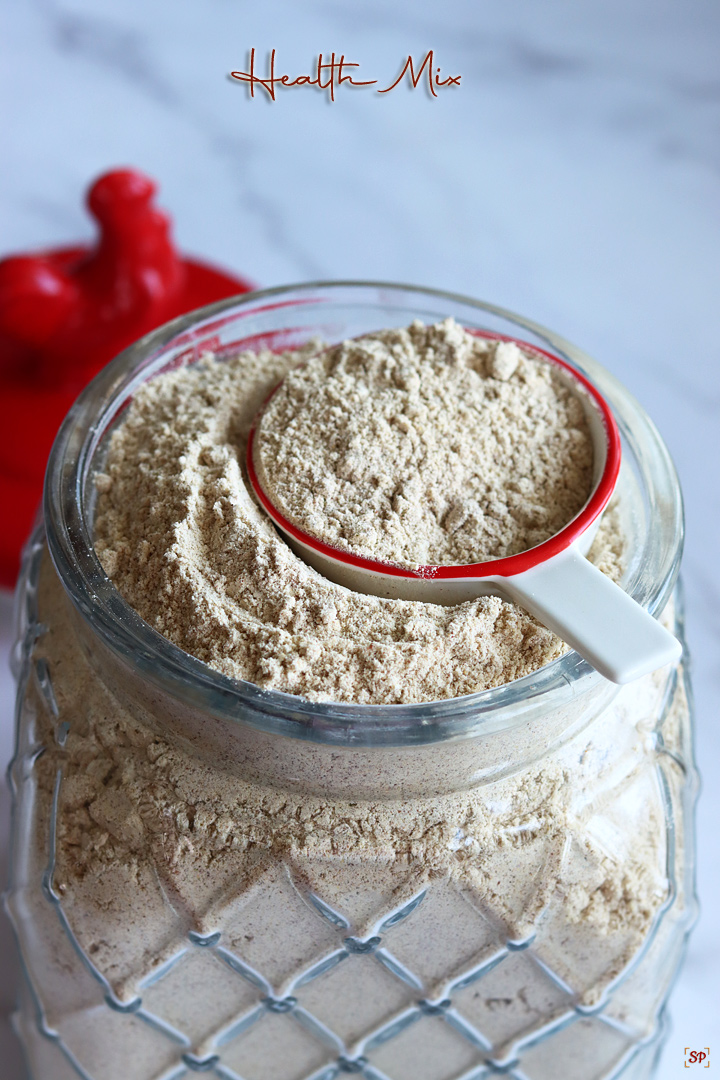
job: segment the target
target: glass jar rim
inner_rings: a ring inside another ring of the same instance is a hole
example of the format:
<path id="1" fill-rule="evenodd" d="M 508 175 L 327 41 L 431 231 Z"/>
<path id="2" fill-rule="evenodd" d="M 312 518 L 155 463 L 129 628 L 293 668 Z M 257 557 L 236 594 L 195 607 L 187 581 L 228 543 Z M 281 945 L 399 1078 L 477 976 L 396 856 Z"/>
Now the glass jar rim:
<path id="1" fill-rule="evenodd" d="M 385 705 L 311 700 L 226 676 L 187 653 L 153 629 L 124 599 L 102 568 L 94 549 L 86 494 L 92 474 L 93 458 L 105 432 L 154 363 L 156 367 L 171 348 L 198 342 L 214 324 L 231 322 L 235 316 L 292 304 L 310 303 L 312 292 L 341 297 L 342 292 L 404 296 L 463 307 L 508 321 L 538 338 L 596 383 L 613 408 L 624 438 L 637 448 L 641 439 L 651 447 L 642 475 L 653 484 L 666 521 L 661 543 L 653 537 L 655 573 L 651 583 L 639 571 L 645 561 L 645 550 L 624 587 L 652 613 L 663 609 L 675 583 L 682 550 L 683 512 L 679 485 L 673 462 L 654 424 L 617 379 L 559 335 L 508 310 L 452 292 L 396 283 L 338 280 L 273 287 L 222 300 L 179 317 L 144 336 L 113 359 L 80 394 L 58 432 L 48 462 L 43 503 L 49 551 L 65 589 L 79 613 L 115 654 L 164 691 L 228 721 L 245 723 L 260 730 L 335 745 L 404 745 L 430 743 L 504 730 L 530 719 L 541 702 L 543 709 L 594 690 L 604 679 L 572 650 L 534 672 L 512 682 L 462 696 L 418 703 Z"/>

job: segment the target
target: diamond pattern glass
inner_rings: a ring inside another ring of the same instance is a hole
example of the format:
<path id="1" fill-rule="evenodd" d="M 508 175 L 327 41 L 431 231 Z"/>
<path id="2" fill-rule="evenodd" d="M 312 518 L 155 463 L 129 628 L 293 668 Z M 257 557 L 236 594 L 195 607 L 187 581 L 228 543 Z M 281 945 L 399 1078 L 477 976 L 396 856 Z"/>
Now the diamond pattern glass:
<path id="1" fill-rule="evenodd" d="M 37 771 L 45 767 L 34 719 L 39 710 L 51 719 L 55 745 L 62 747 L 69 729 L 59 721 L 50 668 L 33 660 L 34 645 L 43 632 L 33 609 L 39 547 L 30 552 L 20 666 L 24 716 L 11 776 L 15 797 L 16 842 L 13 883 L 6 902 L 23 951 L 26 981 L 19 1023 L 38 1080 L 188 1080 L 198 1073 L 230 1080 L 339 1080 L 352 1074 L 371 1080 L 557 1080 L 647 1080 L 662 1031 L 660 1009 L 695 909 L 687 902 L 689 868 L 675 861 L 674 829 L 687 826 L 693 775 L 675 705 L 685 683 L 672 679 L 647 727 L 656 748 L 651 769 L 637 769 L 622 787 L 623 797 L 610 809 L 589 801 L 583 808 L 583 840 L 569 839 L 564 854 L 567 883 L 589 888 L 597 861 L 628 840 L 627 823 L 656 805 L 664 808 L 670 893 L 641 952 L 622 934 L 598 927 L 606 942 L 602 970 L 570 960 L 588 929 L 573 923 L 563 905 L 546 904 L 524 938 L 510 937 L 497 914 L 468 889 L 445 876 L 431 881 L 398 904 L 396 888 L 403 883 L 386 863 L 367 868 L 364 888 L 345 891 L 341 871 L 311 859 L 270 859 L 239 898 L 231 893 L 214 926 L 189 932 L 170 908 L 161 939 L 147 940 L 131 922 L 112 931 L 139 934 L 133 967 L 141 971 L 150 949 L 162 958 L 135 992 L 120 998 L 111 988 L 102 945 L 88 955 L 74 932 L 74 910 L 55 878 L 55 834 L 63 803 L 63 770 L 57 772 L 49 806 L 35 783 Z M 603 974 L 608 978 L 607 990 L 597 999 L 584 992 Z M 522 847 L 523 856 L 543 866 L 531 838 Z M 132 969 L 121 976 L 131 986 Z"/>

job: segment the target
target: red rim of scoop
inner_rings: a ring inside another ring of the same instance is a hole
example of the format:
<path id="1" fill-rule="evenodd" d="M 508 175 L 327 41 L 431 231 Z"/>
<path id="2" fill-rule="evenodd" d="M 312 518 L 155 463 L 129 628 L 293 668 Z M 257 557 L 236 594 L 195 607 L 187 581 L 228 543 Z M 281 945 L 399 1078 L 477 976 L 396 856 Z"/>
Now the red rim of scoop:
<path id="1" fill-rule="evenodd" d="M 604 426 L 607 439 L 607 453 L 603 473 L 583 509 L 560 531 L 537 546 L 512 556 L 471 564 L 449 565 L 420 565 L 412 569 L 384 561 L 357 555 L 324 542 L 300 529 L 280 513 L 262 488 L 254 466 L 253 449 L 256 426 L 265 407 L 280 387 L 282 382 L 272 391 L 252 425 L 248 439 L 246 461 L 248 476 L 252 487 L 266 512 L 285 533 L 318 552 L 345 564 L 396 577 L 432 579 L 450 579 L 516 575 L 529 570 L 565 550 L 585 532 L 606 507 L 616 485 L 621 461 L 621 442 L 618 427 L 608 404 L 589 379 L 569 364 L 541 348 L 510 336 L 470 330 L 476 336 L 515 343 L 526 352 L 539 354 L 563 369 L 584 388 L 596 403 Z"/>

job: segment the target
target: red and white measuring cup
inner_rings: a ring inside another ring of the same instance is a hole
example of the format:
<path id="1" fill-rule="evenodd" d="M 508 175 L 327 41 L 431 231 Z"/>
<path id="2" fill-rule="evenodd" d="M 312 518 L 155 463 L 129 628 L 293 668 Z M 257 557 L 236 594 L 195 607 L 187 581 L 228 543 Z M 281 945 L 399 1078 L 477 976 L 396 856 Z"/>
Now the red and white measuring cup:
<path id="1" fill-rule="evenodd" d="M 594 453 L 593 489 L 584 507 L 563 529 L 539 545 L 513 556 L 478 563 L 457 565 L 422 565 L 412 569 L 340 550 L 295 526 L 273 503 L 261 485 L 253 459 L 256 432 L 263 410 L 255 419 L 247 444 L 247 468 L 249 481 L 261 505 L 295 551 L 306 562 L 330 580 L 355 591 L 386 598 L 404 599 L 444 605 L 460 604 L 483 595 L 496 595 L 520 605 L 565 641 L 604 676 L 615 683 L 626 683 L 680 658 L 680 642 L 634 600 L 586 558 L 604 510 L 616 486 L 621 462 L 621 440 L 611 409 L 596 387 L 583 375 L 558 358 L 517 340 L 522 349 L 553 364 L 558 375 L 580 399 L 590 428 Z"/>

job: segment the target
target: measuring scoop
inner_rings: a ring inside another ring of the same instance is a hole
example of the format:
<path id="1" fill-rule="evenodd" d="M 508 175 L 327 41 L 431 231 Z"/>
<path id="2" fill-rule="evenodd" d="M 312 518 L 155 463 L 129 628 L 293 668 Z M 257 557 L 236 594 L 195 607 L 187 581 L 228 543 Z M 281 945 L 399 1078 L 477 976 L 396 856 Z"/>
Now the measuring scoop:
<path id="1" fill-rule="evenodd" d="M 515 342 L 521 349 L 554 365 L 558 375 L 583 404 L 592 439 L 594 452 L 593 489 L 584 507 L 563 529 L 539 545 L 512 556 L 472 564 L 452 565 L 422 565 L 411 568 L 341 550 L 296 527 L 273 503 L 261 485 L 252 457 L 256 430 L 262 416 L 262 409 L 250 432 L 247 447 L 247 469 L 249 481 L 261 505 L 298 555 L 329 580 L 353 590 L 374 596 L 454 606 L 486 594 L 517 603 L 565 641 L 606 678 L 622 685 L 680 658 L 681 643 L 634 600 L 586 558 L 604 510 L 616 486 L 621 462 L 621 440 L 611 408 L 593 384 L 567 363 L 524 342 Z"/>

